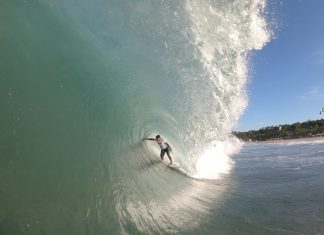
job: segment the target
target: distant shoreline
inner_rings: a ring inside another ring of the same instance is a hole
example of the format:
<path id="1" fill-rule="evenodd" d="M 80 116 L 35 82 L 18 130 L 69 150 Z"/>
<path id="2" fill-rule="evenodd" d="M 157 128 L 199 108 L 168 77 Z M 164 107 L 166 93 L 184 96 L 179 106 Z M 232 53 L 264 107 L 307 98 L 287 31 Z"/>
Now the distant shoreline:
<path id="1" fill-rule="evenodd" d="M 235 132 L 231 132 L 240 139 L 247 142 L 256 141 L 256 142 L 261 141 L 273 142 L 302 141 L 310 141 L 317 140 L 318 137 L 321 140 L 324 135 L 324 119 L 317 120 L 311 120 L 304 122 L 297 122 L 297 123 L 272 126 L 265 127 L 258 130 L 253 130 L 242 132 L 233 131 Z"/>
<path id="2" fill-rule="evenodd" d="M 249 144 L 260 143 L 279 143 L 296 142 L 301 142 L 306 141 L 310 142 L 319 140 L 323 140 L 324 142 L 324 136 L 313 136 L 311 137 L 307 137 L 291 139 L 275 139 L 271 140 L 257 141 L 245 141 L 243 142 Z"/>

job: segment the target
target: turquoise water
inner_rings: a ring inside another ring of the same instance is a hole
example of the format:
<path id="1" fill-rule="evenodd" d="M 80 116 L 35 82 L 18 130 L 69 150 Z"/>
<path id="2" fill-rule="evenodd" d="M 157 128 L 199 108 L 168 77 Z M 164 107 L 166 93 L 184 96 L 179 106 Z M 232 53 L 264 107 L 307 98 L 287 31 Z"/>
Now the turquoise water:
<path id="1" fill-rule="evenodd" d="M 312 143 L 285 145 L 244 145 L 230 134 L 247 104 L 246 85 L 249 75 L 249 52 L 262 48 L 272 37 L 264 16 L 266 2 L 261 0 L 241 1 L 118 1 L 96 0 L 91 2 L 80 0 L 51 1 L 33 0 L 6 0 L 0 2 L 0 183 L 0 234 L 224 234 L 323 234 L 323 188 L 320 180 L 323 179 L 323 143 Z M 172 145 L 175 165 L 171 168 L 160 162 L 158 145 L 153 142 L 143 141 L 144 137 L 153 137 L 159 133 Z"/>

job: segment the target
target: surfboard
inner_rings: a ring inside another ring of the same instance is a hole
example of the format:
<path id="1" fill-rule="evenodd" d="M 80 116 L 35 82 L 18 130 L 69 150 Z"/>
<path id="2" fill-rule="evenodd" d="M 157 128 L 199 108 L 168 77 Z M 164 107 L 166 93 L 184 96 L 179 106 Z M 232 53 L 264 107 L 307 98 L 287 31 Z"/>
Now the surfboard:
<path id="1" fill-rule="evenodd" d="M 184 169 L 180 167 L 180 166 L 175 163 L 171 164 L 172 165 L 165 163 L 166 167 L 171 170 L 171 171 L 186 177 L 190 177 L 184 170 Z"/>
<path id="2" fill-rule="evenodd" d="M 163 161 L 159 156 L 160 161 L 165 165 L 170 167 L 174 167 L 175 163 L 174 162 L 171 164 L 170 165 L 170 160 L 167 158 L 166 157 Z"/>

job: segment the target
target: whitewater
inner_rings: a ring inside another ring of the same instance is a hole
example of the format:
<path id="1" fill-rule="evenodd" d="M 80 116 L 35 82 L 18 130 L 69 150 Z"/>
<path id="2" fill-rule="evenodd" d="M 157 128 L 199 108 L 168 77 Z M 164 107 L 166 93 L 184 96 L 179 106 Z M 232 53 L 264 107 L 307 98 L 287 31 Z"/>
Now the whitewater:
<path id="1" fill-rule="evenodd" d="M 323 142 L 285 145 L 246 145 L 230 134 L 247 106 L 247 85 L 252 52 L 263 48 L 273 36 L 266 19 L 267 4 L 266 0 L 230 1 L 176 1 L 52 0 L 5 0 L 0 2 L 0 105 L 0 234 L 218 234 L 323 234 L 323 188 L 316 179 L 323 179 Z M 175 166 L 170 168 L 159 160 L 159 145 L 142 139 L 160 134 L 172 146 Z M 305 178 L 289 190 L 281 183 L 292 181 L 303 174 Z M 304 186 L 316 194 L 299 195 L 299 190 Z M 277 173 L 284 173 L 281 179 Z"/>

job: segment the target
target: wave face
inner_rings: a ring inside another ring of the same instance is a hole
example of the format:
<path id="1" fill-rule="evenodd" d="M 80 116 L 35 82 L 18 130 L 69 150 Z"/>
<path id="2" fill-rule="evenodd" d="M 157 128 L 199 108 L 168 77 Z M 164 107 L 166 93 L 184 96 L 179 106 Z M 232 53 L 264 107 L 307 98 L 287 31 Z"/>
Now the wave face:
<path id="1" fill-rule="evenodd" d="M 183 233 L 197 230 L 208 214 L 222 204 L 231 185 L 227 176 L 235 163 L 229 156 L 240 150 L 241 143 L 229 134 L 247 104 L 246 87 L 249 50 L 261 49 L 270 37 L 263 14 L 266 0 L 232 1 L 129 1 L 86 0 L 30 1 L 9 0 L 0 2 L 0 72 L 0 87 L 2 114 L 0 118 L 2 147 L 0 182 L 2 186 L 0 221 L 2 230 L 9 233 L 22 232 L 33 234 L 136 234 Z M 170 169 L 159 162 L 159 147 L 154 142 L 142 141 L 144 137 L 160 134 L 172 145 L 176 166 Z"/>

